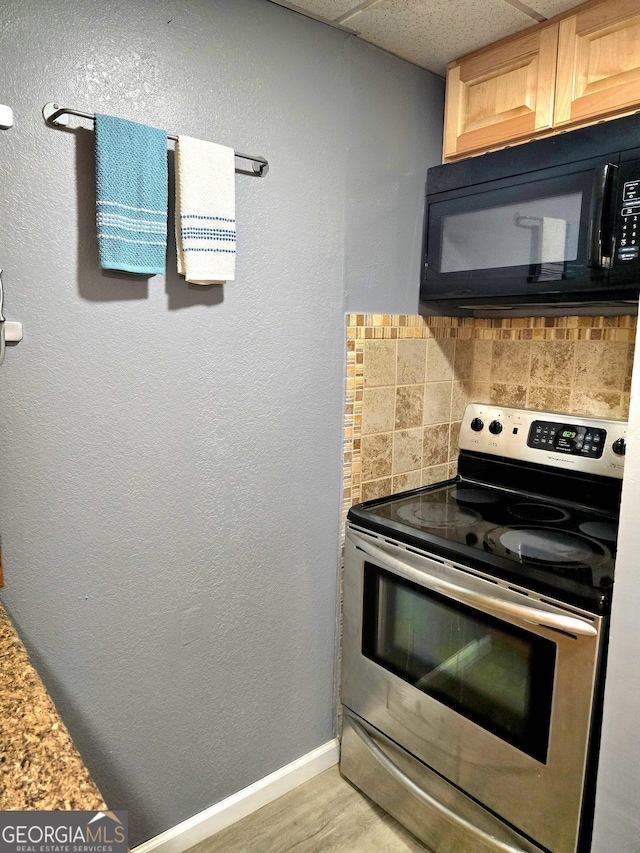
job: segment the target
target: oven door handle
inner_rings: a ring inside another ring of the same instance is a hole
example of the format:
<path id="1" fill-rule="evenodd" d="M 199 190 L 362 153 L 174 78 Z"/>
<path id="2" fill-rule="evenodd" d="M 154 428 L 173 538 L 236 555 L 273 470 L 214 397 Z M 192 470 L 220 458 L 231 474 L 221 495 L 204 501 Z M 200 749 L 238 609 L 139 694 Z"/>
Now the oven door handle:
<path id="1" fill-rule="evenodd" d="M 471 834 L 482 839 L 491 849 L 505 853 L 524 853 L 523 849 L 502 841 L 491 835 L 453 811 L 433 797 L 416 783 L 388 757 L 366 730 L 363 723 L 357 719 L 345 708 L 345 713 L 349 718 L 349 723 L 355 733 L 364 745 L 375 758 L 397 782 L 407 789 L 418 799 L 442 815 L 452 823 L 463 828 Z"/>
<path id="2" fill-rule="evenodd" d="M 355 541 L 357 547 L 377 560 L 408 579 L 463 603 L 506 617 L 514 617 L 530 623 L 564 632 L 571 635 L 594 637 L 599 633 L 594 625 L 578 617 L 547 611 L 529 604 L 522 604 L 502 600 L 495 597 L 464 588 L 413 567 L 408 562 L 386 552 L 355 531 L 349 530 L 349 538 Z"/>

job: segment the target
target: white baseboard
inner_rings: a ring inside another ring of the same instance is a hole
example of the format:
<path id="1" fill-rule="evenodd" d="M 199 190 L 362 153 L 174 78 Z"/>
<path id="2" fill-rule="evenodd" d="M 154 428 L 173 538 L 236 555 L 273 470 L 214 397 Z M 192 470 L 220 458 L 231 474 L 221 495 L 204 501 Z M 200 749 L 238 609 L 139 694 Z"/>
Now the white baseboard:
<path id="1" fill-rule="evenodd" d="M 289 764 L 240 791 L 134 848 L 132 853 L 183 853 L 191 847 L 276 799 L 299 785 L 339 762 L 339 740 L 333 739 Z"/>

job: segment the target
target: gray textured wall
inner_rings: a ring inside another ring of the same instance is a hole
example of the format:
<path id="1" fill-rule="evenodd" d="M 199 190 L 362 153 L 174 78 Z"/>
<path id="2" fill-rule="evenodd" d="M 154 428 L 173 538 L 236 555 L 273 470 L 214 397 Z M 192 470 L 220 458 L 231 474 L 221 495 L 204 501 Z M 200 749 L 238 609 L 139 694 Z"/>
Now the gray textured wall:
<path id="1" fill-rule="evenodd" d="M 0 133 L 0 264 L 5 270 L 7 316 L 24 322 L 25 338 L 0 367 L 0 514 L 6 585 L 2 597 L 110 806 L 130 809 L 131 843 L 138 843 L 295 759 L 333 736 L 343 397 L 344 310 L 411 313 L 417 309 L 420 217 L 426 168 L 439 160 L 444 82 L 343 33 L 261 0 L 16 1 L 2 3 L 0 42 L 3 69 L 0 99 L 15 109 L 15 127 Z M 103 111 L 265 155 L 272 165 L 266 180 L 237 177 L 238 259 L 236 283 L 204 290 L 183 284 L 170 251 L 167 276 L 143 281 L 99 271 L 95 244 L 92 133 L 54 131 L 44 124 L 39 110 L 49 100 L 90 111 Z"/>

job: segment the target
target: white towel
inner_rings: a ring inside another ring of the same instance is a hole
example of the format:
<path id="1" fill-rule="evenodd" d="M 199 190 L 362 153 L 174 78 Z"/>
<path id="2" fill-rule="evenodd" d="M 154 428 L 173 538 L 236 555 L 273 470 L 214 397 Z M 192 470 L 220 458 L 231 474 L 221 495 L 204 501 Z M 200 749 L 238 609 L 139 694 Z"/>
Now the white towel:
<path id="1" fill-rule="evenodd" d="M 540 269 L 539 280 L 546 281 L 560 280 L 565 272 L 567 220 L 550 217 L 542 217 L 539 239 Z"/>
<path id="2" fill-rule="evenodd" d="M 180 135 L 176 147 L 176 240 L 178 271 L 189 282 L 202 285 L 234 280 L 236 247 L 235 192 L 235 156 L 232 148 Z"/>
<path id="3" fill-rule="evenodd" d="M 549 217 L 542 217 L 541 227 L 540 244 L 539 248 L 540 254 L 540 263 L 543 264 L 558 262 L 564 262 L 566 259 L 566 245 L 567 221 L 562 219 Z"/>

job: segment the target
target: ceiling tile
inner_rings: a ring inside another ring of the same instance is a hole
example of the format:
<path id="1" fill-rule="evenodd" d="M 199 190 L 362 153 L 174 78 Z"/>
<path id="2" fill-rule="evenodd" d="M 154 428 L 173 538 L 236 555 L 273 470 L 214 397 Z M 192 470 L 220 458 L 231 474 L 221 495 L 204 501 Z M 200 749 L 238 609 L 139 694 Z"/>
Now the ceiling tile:
<path id="1" fill-rule="evenodd" d="M 427 3 L 423 0 L 383 0 L 383 2 L 349 19 L 348 23 L 362 38 L 435 73 L 444 77 L 447 63 L 459 57 L 532 25 L 534 21 L 529 16 L 501 0 L 456 0 L 455 4 L 447 0 L 431 0 Z M 541 3 L 562 2 L 562 0 L 534 0 Z"/>
<path id="2" fill-rule="evenodd" d="M 292 2 L 278 3 L 278 0 L 272 0 L 277 4 L 308 11 L 329 21 L 333 21 L 358 5 L 358 0 L 292 0 Z"/>
<path id="3" fill-rule="evenodd" d="M 524 0 L 525 4 L 546 17 L 544 18 L 550 18 L 581 4 L 585 0 Z"/>

